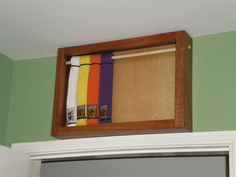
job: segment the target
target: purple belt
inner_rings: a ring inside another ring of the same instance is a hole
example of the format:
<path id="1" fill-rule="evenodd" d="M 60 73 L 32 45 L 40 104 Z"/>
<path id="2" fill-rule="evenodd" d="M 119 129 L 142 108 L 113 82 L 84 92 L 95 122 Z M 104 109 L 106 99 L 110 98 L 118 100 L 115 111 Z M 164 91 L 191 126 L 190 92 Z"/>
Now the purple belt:
<path id="1" fill-rule="evenodd" d="M 111 123 L 112 121 L 112 90 L 113 72 L 113 65 L 112 54 L 110 53 L 105 53 L 101 55 L 101 59 L 100 78 L 100 88 L 99 99 L 100 119 L 100 123 Z"/>

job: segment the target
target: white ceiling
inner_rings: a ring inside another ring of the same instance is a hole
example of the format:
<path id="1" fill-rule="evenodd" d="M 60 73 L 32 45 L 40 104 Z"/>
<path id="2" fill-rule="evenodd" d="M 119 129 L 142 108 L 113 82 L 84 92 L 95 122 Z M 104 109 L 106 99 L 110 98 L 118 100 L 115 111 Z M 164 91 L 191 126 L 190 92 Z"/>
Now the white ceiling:
<path id="1" fill-rule="evenodd" d="M 23 59 L 47 56 L 55 56 L 57 48 L 112 40 L 159 33 L 180 30 L 186 30 L 192 37 L 201 35 L 217 33 L 236 30 L 236 0 L 0 0 L 0 52 L 16 60 Z"/>

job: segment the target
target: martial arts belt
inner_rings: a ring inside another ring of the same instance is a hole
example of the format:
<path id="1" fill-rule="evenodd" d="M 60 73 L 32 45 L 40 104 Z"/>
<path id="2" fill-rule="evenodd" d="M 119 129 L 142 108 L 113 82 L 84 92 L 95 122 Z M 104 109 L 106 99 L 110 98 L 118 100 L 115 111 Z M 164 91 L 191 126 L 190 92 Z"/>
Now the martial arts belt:
<path id="1" fill-rule="evenodd" d="M 112 90 L 113 72 L 113 67 L 112 54 L 110 53 L 105 53 L 101 55 L 101 59 L 100 76 L 100 87 L 99 100 L 100 118 L 100 123 L 111 123 L 112 117 Z"/>
<path id="2" fill-rule="evenodd" d="M 100 75 L 100 69 L 101 57 L 98 53 L 97 55 L 92 55 L 90 58 L 90 64 L 91 62 L 90 68 L 88 82 L 88 88 L 87 113 L 88 116 L 87 125 L 94 125 L 99 124 L 99 93 Z"/>
<path id="3" fill-rule="evenodd" d="M 76 97 L 77 93 L 77 82 L 78 78 L 79 70 L 80 57 L 79 57 L 76 56 L 71 58 L 71 66 L 69 74 L 68 87 L 67 97 L 66 110 L 67 126 L 76 126 L 77 114 L 77 101 Z"/>
<path id="4" fill-rule="evenodd" d="M 80 67 L 78 81 L 77 101 L 77 118 L 76 125 L 79 126 L 83 126 L 87 124 L 87 95 L 88 81 L 90 65 L 90 56 L 86 55 L 88 56 L 81 56 L 80 59 Z"/>

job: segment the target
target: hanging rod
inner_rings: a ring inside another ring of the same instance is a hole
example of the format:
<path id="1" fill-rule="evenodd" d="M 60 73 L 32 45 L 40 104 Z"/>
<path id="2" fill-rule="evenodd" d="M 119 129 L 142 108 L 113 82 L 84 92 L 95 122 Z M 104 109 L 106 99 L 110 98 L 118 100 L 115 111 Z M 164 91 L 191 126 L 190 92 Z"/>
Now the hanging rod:
<path id="1" fill-rule="evenodd" d="M 172 48 L 164 49 L 151 51 L 143 52 L 136 53 L 130 54 L 119 55 L 113 56 L 112 57 L 113 60 L 118 59 L 129 58 L 142 56 L 151 55 L 165 53 L 172 52 L 176 51 L 176 48 L 174 47 Z M 69 65 L 71 64 L 71 61 L 67 61 L 66 64 Z"/>

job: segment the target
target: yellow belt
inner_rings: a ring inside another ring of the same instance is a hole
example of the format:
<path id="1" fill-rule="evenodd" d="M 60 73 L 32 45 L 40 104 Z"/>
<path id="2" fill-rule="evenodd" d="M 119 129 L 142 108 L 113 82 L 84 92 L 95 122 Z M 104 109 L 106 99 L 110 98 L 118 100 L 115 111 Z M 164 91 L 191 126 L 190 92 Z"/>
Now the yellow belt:
<path id="1" fill-rule="evenodd" d="M 81 56 L 80 59 L 80 67 L 79 71 L 78 84 L 77 89 L 78 87 L 77 96 L 77 106 L 78 104 L 77 111 L 77 118 L 76 125 L 79 126 L 83 126 L 87 124 L 87 116 L 88 118 L 87 111 L 87 94 L 88 82 L 90 66 L 90 56 L 88 55 L 86 56 Z"/>

